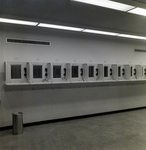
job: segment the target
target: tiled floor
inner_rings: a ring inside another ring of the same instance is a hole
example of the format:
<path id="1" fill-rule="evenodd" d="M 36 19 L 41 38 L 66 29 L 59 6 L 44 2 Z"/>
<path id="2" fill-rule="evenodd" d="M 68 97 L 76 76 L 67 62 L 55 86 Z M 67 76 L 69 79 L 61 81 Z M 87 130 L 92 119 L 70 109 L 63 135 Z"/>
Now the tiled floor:
<path id="1" fill-rule="evenodd" d="M 93 117 L 74 120 L 47 124 L 35 126 L 27 127 L 24 128 L 24 133 L 20 135 L 12 135 L 12 130 L 0 131 L 0 150 L 146 150 L 146 109 L 137 110 L 133 111 L 118 113 Z"/>

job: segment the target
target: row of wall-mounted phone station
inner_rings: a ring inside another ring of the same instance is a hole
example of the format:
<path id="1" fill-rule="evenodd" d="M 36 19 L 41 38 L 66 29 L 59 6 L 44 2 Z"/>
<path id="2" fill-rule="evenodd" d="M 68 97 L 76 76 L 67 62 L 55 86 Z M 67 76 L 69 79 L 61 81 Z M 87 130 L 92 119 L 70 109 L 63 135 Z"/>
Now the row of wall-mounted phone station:
<path id="1" fill-rule="evenodd" d="M 5 73 L 5 84 L 8 85 L 13 85 L 34 84 L 43 84 L 64 83 L 75 83 L 98 82 L 119 81 L 133 81 L 146 80 L 146 65 L 135 65 L 123 64 L 119 65 L 115 64 L 92 64 L 64 63 L 43 63 L 23 62 L 6 62 L 4 63 Z"/>

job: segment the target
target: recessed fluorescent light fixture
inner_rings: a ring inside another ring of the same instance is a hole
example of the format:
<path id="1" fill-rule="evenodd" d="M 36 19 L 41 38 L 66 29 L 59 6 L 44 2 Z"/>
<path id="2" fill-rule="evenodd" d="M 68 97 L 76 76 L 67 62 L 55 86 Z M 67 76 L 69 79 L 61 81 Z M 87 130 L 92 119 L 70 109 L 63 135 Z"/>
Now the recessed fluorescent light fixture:
<path id="1" fill-rule="evenodd" d="M 88 29 L 86 29 L 81 32 L 84 32 L 96 34 L 100 34 L 107 35 L 115 36 L 119 34 L 119 33 L 108 32 L 104 31 L 94 30 Z"/>
<path id="2" fill-rule="evenodd" d="M 118 34 L 120 35 L 116 35 L 120 37 L 130 38 L 143 40 L 146 40 L 146 37 L 138 36 L 125 34 Z"/>
<path id="3" fill-rule="evenodd" d="M 57 25 L 49 24 L 41 23 L 37 25 L 40 27 L 52 28 L 57 29 L 67 30 L 76 31 L 80 31 L 85 30 L 83 28 L 79 28 L 66 26 Z"/>
<path id="4" fill-rule="evenodd" d="M 20 20 L 8 19 L 4 18 L 0 18 L 0 22 L 5 23 L 17 24 L 24 25 L 36 26 L 38 23 L 37 22 L 33 22 Z"/>
<path id="5" fill-rule="evenodd" d="M 141 8 L 137 7 L 138 8 L 133 9 L 127 12 L 140 15 L 146 16 L 146 9 Z"/>
<path id="6" fill-rule="evenodd" d="M 73 1 L 84 3 L 98 6 L 103 7 L 104 7 L 117 10 L 124 11 L 125 11 L 125 12 L 134 8 L 136 7 L 129 5 L 116 2 L 108 0 L 70 0 Z"/>

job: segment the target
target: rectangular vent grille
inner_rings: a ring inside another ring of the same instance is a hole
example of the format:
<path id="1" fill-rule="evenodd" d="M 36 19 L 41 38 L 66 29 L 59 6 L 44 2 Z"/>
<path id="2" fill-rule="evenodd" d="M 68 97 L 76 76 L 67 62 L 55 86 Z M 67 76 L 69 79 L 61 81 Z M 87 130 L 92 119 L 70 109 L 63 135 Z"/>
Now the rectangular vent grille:
<path id="1" fill-rule="evenodd" d="M 135 52 L 146 52 L 146 50 L 136 49 L 135 48 Z"/>
<path id="2" fill-rule="evenodd" d="M 35 45 L 33 44 L 38 45 L 51 45 L 51 43 L 49 42 L 41 41 L 27 40 L 17 39 L 13 39 L 7 38 L 7 42 L 9 43 L 13 43 L 26 44 L 31 44 Z"/>

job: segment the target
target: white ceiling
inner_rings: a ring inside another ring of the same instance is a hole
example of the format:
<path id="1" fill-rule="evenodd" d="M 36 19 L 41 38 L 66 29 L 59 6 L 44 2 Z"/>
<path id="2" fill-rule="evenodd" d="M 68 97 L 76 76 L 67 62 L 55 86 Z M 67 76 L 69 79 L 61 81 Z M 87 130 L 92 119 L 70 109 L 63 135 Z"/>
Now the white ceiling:
<path id="1" fill-rule="evenodd" d="M 116 31 L 133 34 L 141 35 L 146 36 L 146 17 L 123 12 L 105 8 L 89 5 L 76 2 L 73 2 L 69 0 L 12 0 L 1 0 L 0 3 L 0 17 L 3 17 L 17 19 L 30 20 L 45 23 L 51 23 L 67 25 L 89 28 L 94 29 L 102 29 L 112 31 Z M 114 0 L 116 1 L 140 7 L 146 8 L 146 1 L 144 0 Z"/>

